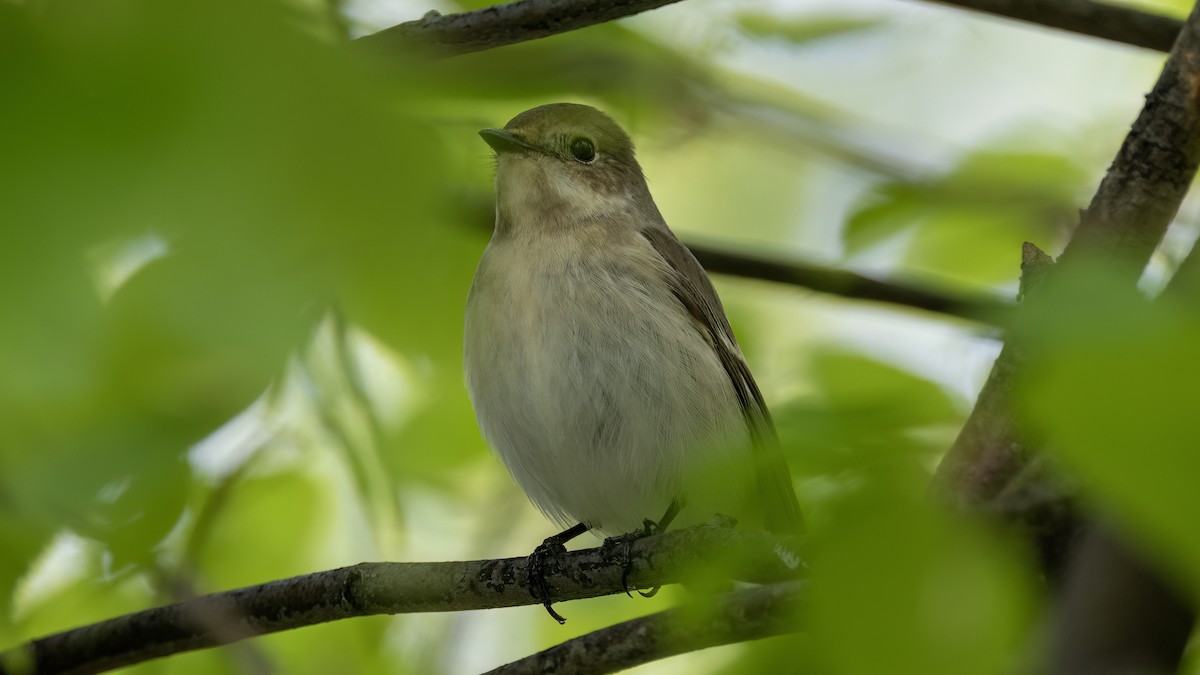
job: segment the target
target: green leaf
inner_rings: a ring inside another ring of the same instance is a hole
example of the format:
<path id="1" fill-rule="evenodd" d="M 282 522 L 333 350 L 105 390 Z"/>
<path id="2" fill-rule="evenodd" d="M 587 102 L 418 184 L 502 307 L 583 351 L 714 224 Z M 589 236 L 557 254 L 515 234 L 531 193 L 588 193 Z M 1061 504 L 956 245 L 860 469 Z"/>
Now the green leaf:
<path id="1" fill-rule="evenodd" d="M 897 236 L 911 234 L 905 245 L 904 263 L 908 268 L 942 277 L 951 277 L 967 283 L 989 285 L 1014 280 L 1019 272 L 1017 256 L 1023 241 L 1051 241 L 1075 221 L 1078 196 L 1084 181 L 1084 172 L 1068 158 L 1050 154 L 1001 152 L 983 150 L 967 155 L 951 172 L 920 182 L 894 182 L 882 185 L 851 214 L 843 230 L 843 241 L 848 255 L 858 254 Z"/>
<path id="2" fill-rule="evenodd" d="M 206 572 L 206 581 L 218 588 L 231 588 L 309 572 L 313 569 L 309 557 L 314 535 L 327 527 L 332 496 L 326 486 L 299 471 L 291 470 L 267 476 L 249 476 L 231 488 L 222 503 L 211 506 L 219 509 L 208 537 L 198 554 L 198 563 Z"/>
<path id="3" fill-rule="evenodd" d="M 883 19 L 872 17 L 859 17 L 835 14 L 814 14 L 796 18 L 787 18 L 760 12 L 740 13 L 736 18 L 738 27 L 751 37 L 779 39 L 795 45 L 806 45 L 818 41 L 860 33 L 883 25 Z"/>
<path id="4" fill-rule="evenodd" d="M 1011 672 L 1016 667 L 1032 621 L 1032 580 L 1027 577 L 1025 556 L 1005 540 L 994 538 L 973 525 L 949 520 L 926 503 L 923 492 L 875 481 L 836 506 L 827 526 L 814 532 L 811 542 L 813 577 L 811 604 L 805 613 L 815 663 L 803 670 L 841 673 L 845 675 L 887 673 L 923 675 L 996 674 Z"/>
<path id="5" fill-rule="evenodd" d="M 1162 561 L 1177 577 L 1200 589 L 1200 540 L 1195 535 L 1195 514 L 1200 513 L 1200 492 L 1194 487 L 1200 464 L 1194 420 L 1200 361 L 1196 357 L 1196 345 L 1200 343 L 1200 319 L 1192 307 L 1175 305 L 1168 297 L 1150 304 L 1134 290 L 1111 280 L 1103 271 L 1093 270 L 1050 288 L 1048 297 L 1037 297 L 1026 340 L 1035 346 L 1019 393 L 1022 413 L 1081 477 L 1092 496 L 1123 524 L 1128 535 Z"/>
<path id="6" fill-rule="evenodd" d="M 953 428 L 961 422 L 963 411 L 938 385 L 893 366 L 862 355 L 831 349 L 814 353 L 811 376 L 815 394 L 779 407 L 774 411 L 781 438 L 791 457 L 791 463 L 798 476 L 834 476 L 846 480 L 860 479 L 868 474 L 897 472 L 916 477 L 925 475 L 924 463 L 934 454 L 945 448 L 934 438 L 932 442 L 926 431 Z"/>
<path id="7" fill-rule="evenodd" d="M 181 514 L 189 474 L 182 453 L 259 397 L 279 375 L 290 354 L 305 344 L 315 322 L 335 304 L 401 352 L 431 358 L 439 377 L 461 383 L 459 360 L 462 304 L 479 240 L 445 225 L 443 185 L 453 184 L 430 128 L 410 111 L 431 91 L 401 70 L 382 79 L 349 50 L 335 50 L 307 33 L 305 16 L 275 2 L 100 0 L 94 3 L 54 3 L 46 9 L 3 5 L 0 75 L 7 103 L 0 107 L 0 181 L 6 188 L 0 222 L 13 224 L 0 251 L 0 355 L 0 492 L 16 504 L 19 522 L 66 524 L 106 543 L 116 563 L 145 562 Z M 130 264 L 120 258 L 131 242 L 158 241 L 156 254 Z"/>

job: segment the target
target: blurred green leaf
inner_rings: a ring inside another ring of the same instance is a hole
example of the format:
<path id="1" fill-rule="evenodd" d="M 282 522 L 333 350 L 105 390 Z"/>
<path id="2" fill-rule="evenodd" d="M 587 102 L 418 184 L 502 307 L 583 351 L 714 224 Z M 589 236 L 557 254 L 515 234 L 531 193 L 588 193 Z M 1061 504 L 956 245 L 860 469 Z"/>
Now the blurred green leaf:
<path id="1" fill-rule="evenodd" d="M 55 530 L 56 524 L 43 519 L 31 518 L 16 508 L 11 498 L 0 490 L 0 550 L 5 551 L 5 555 L 0 557 L 0 643 L 7 642 L 8 628 L 12 598 L 10 591 L 27 569 L 28 564 L 49 541 Z"/>
<path id="2" fill-rule="evenodd" d="M 737 15 L 737 25 L 745 33 L 753 37 L 764 38 L 775 38 L 797 45 L 804 45 L 823 40 L 859 33 L 878 27 L 883 23 L 882 19 L 871 17 L 859 17 L 836 14 L 816 14 L 793 18 L 787 18 L 776 15 L 759 12 L 747 12 Z"/>
<path id="3" fill-rule="evenodd" d="M 153 600 L 153 595 L 142 576 L 113 569 L 103 546 L 75 538 L 70 557 L 64 556 L 62 550 L 57 551 L 56 569 L 42 569 L 36 584 L 27 584 L 23 589 L 26 597 L 13 615 L 15 634 L 10 636 L 0 632 L 0 640 L 8 644 L 37 637 L 142 609 Z"/>
<path id="4" fill-rule="evenodd" d="M 601 100 L 603 108 L 631 128 L 668 117 L 678 122 L 701 121 L 710 116 L 714 82 L 711 67 L 621 25 L 608 23 L 582 30 L 515 45 L 501 49 L 465 55 L 433 64 L 424 75 L 436 78 L 444 94 L 453 105 L 465 98 L 477 100 L 520 101 L 524 106 L 509 111 L 509 118 L 527 107 L 555 101 L 589 99 Z M 488 121 L 494 126 L 508 119 Z M 548 62 L 556 65 L 551 70 L 544 67 Z"/>
<path id="5" fill-rule="evenodd" d="M 1200 456 L 1194 418 L 1200 370 L 1195 348 L 1200 342 L 1200 319 L 1193 307 L 1177 305 L 1169 297 L 1150 304 L 1138 293 L 1095 269 L 1057 285 L 1033 304 L 1027 338 L 1035 347 L 1019 395 L 1023 413 L 1048 438 L 1048 444 L 1078 471 L 1095 498 L 1114 511 L 1134 539 L 1144 545 L 1194 589 L 1200 587 L 1200 540 L 1195 533 L 1195 514 L 1200 513 L 1200 492 L 1195 489 L 1195 477 L 1200 474 Z"/>
<path id="6" fill-rule="evenodd" d="M 945 448 L 932 444 L 920 432 L 932 428 L 953 427 L 960 423 L 964 413 L 939 386 L 915 375 L 863 355 L 836 350 L 824 350 L 814 353 L 811 377 L 816 394 L 780 407 L 774 411 L 781 438 L 793 459 L 792 464 L 799 475 L 857 478 L 879 471 L 924 474 L 923 464 L 931 455 Z"/>
<path id="7" fill-rule="evenodd" d="M 7 92 L 0 113 L 1 222 L 14 223 L 0 252 L 0 372 L 0 424 L 0 491 L 12 504 L 13 517 L 36 533 L 40 523 L 66 524 L 107 544 L 116 564 L 146 561 L 181 514 L 188 472 L 182 453 L 258 397 L 280 373 L 289 354 L 305 343 L 316 320 L 335 303 L 397 349 L 434 360 L 439 376 L 462 387 L 458 360 L 462 301 L 474 262 L 474 239 L 442 224 L 438 186 L 445 184 L 439 150 L 424 123 L 397 108 L 395 99 L 428 97 L 429 90 L 401 73 L 379 80 L 350 52 L 319 43 L 306 31 L 312 17 L 276 2 L 105 0 L 1 7 L 0 76 Z M 159 251 L 116 277 L 106 276 L 127 242 L 157 240 Z M 3 595 L 17 570 L 0 574 Z M 22 549 L 52 530 L 44 526 Z"/>
<path id="8" fill-rule="evenodd" d="M 329 497 L 311 478 L 298 471 L 286 471 L 268 476 L 248 476 L 228 494 L 201 550 L 197 551 L 199 567 L 206 571 L 206 582 L 217 588 L 232 588 L 310 572 L 311 532 L 323 530 L 328 524 L 321 502 Z"/>
<path id="9" fill-rule="evenodd" d="M 924 494 L 886 481 L 874 481 L 837 505 L 831 526 L 814 532 L 811 541 L 813 576 L 811 604 L 805 613 L 815 662 L 803 670 L 851 675 L 883 673 L 923 675 L 997 674 L 1012 672 L 1031 629 L 1033 594 L 1024 556 L 1007 541 L 997 539 L 973 525 L 949 520 L 925 502 Z"/>
<path id="10" fill-rule="evenodd" d="M 1187 0 L 1125 0 L 1121 5 L 1127 5 L 1150 12 L 1164 14 L 1182 19 L 1186 17 L 1189 11 L 1193 8 L 1193 4 Z"/>
<path id="11" fill-rule="evenodd" d="M 1022 241 L 1049 241 L 1075 220 L 1076 200 L 1086 174 L 1068 158 L 1057 155 L 982 151 L 969 154 L 950 173 L 920 182 L 895 182 L 884 184 L 851 215 L 843 230 L 843 242 L 849 255 L 854 255 L 899 235 L 912 233 L 906 244 L 905 265 L 978 285 L 1014 280 L 1019 272 L 1017 257 Z"/>
<path id="12" fill-rule="evenodd" d="M 417 672 L 398 667 L 396 657 L 389 648 L 388 639 L 394 639 L 392 627 L 397 619 L 387 616 L 360 617 L 352 621 L 339 621 L 304 630 L 282 632 L 263 637 L 260 644 L 274 657 L 273 661 L 279 664 L 279 672 L 294 673 L 304 675 L 320 675 L 337 672 L 350 672 L 368 675 L 390 675 Z"/>

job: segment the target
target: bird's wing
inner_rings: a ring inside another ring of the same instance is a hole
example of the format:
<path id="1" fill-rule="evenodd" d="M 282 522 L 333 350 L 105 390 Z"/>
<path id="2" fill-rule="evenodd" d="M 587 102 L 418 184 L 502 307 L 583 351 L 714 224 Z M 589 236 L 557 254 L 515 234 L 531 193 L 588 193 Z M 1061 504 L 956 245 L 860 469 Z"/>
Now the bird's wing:
<path id="1" fill-rule="evenodd" d="M 779 446 L 773 423 L 760 391 L 738 346 L 719 299 L 707 275 L 692 253 L 667 228 L 649 227 L 641 232 L 672 271 L 669 280 L 673 293 L 695 320 L 707 341 L 712 345 L 734 389 L 751 436 L 758 487 L 765 513 L 767 530 L 782 534 L 794 534 L 803 530 L 803 521 L 786 462 Z"/>

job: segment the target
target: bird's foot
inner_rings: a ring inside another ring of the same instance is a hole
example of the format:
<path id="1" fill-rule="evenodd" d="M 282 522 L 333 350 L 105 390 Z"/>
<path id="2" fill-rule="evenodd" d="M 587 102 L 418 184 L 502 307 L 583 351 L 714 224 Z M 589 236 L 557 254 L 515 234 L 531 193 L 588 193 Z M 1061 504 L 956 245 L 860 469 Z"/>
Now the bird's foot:
<path id="1" fill-rule="evenodd" d="M 616 548 L 620 550 L 619 558 L 622 566 L 622 588 L 628 596 L 633 597 L 627 580 L 632 568 L 632 556 L 631 552 L 633 543 L 640 539 L 661 533 L 665 530 L 658 523 L 646 518 L 643 522 L 643 528 L 633 532 L 608 538 L 604 542 L 604 548 Z M 656 586 L 646 591 L 634 588 L 640 595 L 647 598 L 655 596 L 660 590 L 661 586 Z"/>
<path id="2" fill-rule="evenodd" d="M 541 603 L 550 616 L 560 624 L 564 624 L 566 619 L 552 608 L 551 589 L 546 578 L 549 572 L 560 572 L 562 567 L 562 559 L 566 552 L 565 546 L 554 537 L 548 538 L 531 553 L 527 560 L 527 587 L 532 596 Z"/>

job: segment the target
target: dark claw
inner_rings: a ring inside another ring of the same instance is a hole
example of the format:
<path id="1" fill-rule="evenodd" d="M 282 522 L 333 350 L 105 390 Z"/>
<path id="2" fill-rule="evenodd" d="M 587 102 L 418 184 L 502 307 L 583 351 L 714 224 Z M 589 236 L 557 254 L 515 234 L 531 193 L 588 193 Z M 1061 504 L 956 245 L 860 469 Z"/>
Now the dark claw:
<path id="1" fill-rule="evenodd" d="M 554 619 L 561 625 L 565 624 L 566 620 L 563 616 L 556 612 L 552 607 L 550 601 L 543 602 L 543 606 L 550 616 Z"/>
<path id="2" fill-rule="evenodd" d="M 650 536 L 661 533 L 665 530 L 659 524 L 649 519 L 644 519 L 644 525 L 643 536 Z M 650 598 L 655 596 L 660 590 L 662 586 L 656 586 L 645 592 L 637 588 L 639 595 L 645 598 Z M 626 576 L 628 573 L 628 567 L 631 566 L 631 561 L 627 563 Z"/>
<path id="3" fill-rule="evenodd" d="M 627 596 L 633 598 L 628 581 L 628 577 L 632 569 L 631 547 L 634 542 L 639 539 L 661 533 L 662 531 L 658 524 L 651 520 L 645 518 L 642 530 L 605 539 L 604 546 L 621 546 L 622 576 L 622 587 Z M 661 587 L 656 586 L 647 592 L 635 588 L 639 595 L 649 598 L 657 594 Z"/>
<path id="4" fill-rule="evenodd" d="M 622 587 L 627 596 L 632 598 L 628 582 L 628 577 L 632 567 L 631 552 L 632 544 L 637 535 L 627 535 L 622 538 L 623 549 L 622 576 Z"/>
<path id="5" fill-rule="evenodd" d="M 527 587 L 532 596 L 541 603 L 550 616 L 560 624 L 564 624 L 566 620 L 552 608 L 552 601 L 550 597 L 550 587 L 546 580 L 547 564 L 550 559 L 554 560 L 556 569 L 561 566 L 558 563 L 559 557 L 566 554 L 565 545 L 547 538 L 527 559 Z"/>

